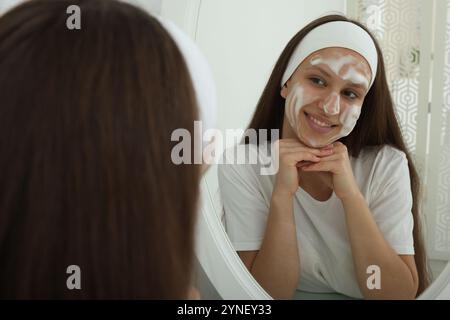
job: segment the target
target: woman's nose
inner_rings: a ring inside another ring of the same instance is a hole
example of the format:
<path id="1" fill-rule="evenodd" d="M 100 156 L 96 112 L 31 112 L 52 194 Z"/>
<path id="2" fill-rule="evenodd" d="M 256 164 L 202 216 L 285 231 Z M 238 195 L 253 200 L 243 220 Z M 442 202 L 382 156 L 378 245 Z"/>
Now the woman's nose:
<path id="1" fill-rule="evenodd" d="M 334 115 L 339 114 L 340 110 L 340 98 L 338 94 L 334 93 L 332 93 L 327 97 L 323 103 L 323 109 L 326 114 L 330 115 Z"/>

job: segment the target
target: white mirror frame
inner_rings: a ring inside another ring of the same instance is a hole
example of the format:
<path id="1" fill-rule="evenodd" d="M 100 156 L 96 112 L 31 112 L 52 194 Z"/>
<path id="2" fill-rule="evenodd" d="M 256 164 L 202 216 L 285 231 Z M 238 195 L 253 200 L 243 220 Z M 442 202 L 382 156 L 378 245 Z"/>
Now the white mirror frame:
<path id="1" fill-rule="evenodd" d="M 272 298 L 254 279 L 237 254 L 232 245 L 225 230 L 220 218 L 221 213 L 216 211 L 215 207 L 214 194 L 217 190 L 210 187 L 211 182 L 208 184 L 208 179 L 215 170 L 211 167 L 201 181 L 200 192 L 201 190 L 199 217 L 198 217 L 196 233 L 196 256 L 202 268 L 222 299 L 229 300 L 239 300 L 243 299 L 254 300 L 271 300 Z"/>

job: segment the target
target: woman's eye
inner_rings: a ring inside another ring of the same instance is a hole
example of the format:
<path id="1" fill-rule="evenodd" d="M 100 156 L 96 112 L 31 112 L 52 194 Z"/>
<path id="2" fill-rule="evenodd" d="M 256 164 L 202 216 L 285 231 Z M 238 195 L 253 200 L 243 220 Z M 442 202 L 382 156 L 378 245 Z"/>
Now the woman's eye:
<path id="1" fill-rule="evenodd" d="M 310 79 L 313 83 L 317 85 L 324 86 L 325 84 L 325 83 L 322 79 L 315 77 L 311 77 Z"/>
<path id="2" fill-rule="evenodd" d="M 348 98 L 353 99 L 359 98 L 358 97 L 358 95 L 352 91 L 345 91 L 343 92 Z"/>

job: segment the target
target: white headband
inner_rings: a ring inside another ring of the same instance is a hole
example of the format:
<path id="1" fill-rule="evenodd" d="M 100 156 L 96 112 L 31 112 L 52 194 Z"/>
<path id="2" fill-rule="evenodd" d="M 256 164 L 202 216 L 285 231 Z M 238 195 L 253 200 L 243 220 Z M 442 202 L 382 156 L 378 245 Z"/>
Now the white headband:
<path id="1" fill-rule="evenodd" d="M 281 87 L 285 86 L 284 85 L 296 70 L 303 60 L 313 53 L 321 49 L 332 47 L 339 47 L 351 49 L 364 57 L 368 63 L 372 73 L 369 89 L 373 83 L 377 69 L 377 61 L 378 57 L 375 45 L 371 37 L 364 29 L 353 23 L 345 21 L 334 21 L 320 25 L 309 32 L 296 47 L 289 61 L 281 81 Z"/>
<path id="2" fill-rule="evenodd" d="M 172 22 L 159 16 L 155 16 L 161 24 L 167 31 L 175 42 L 182 54 L 191 77 L 196 96 L 200 114 L 200 118 L 202 122 L 202 138 L 204 132 L 209 129 L 214 129 L 216 122 L 217 104 L 217 100 L 215 84 L 211 70 L 205 57 L 195 43 L 179 28 Z M 203 148 L 208 144 L 204 140 L 202 143 Z"/>

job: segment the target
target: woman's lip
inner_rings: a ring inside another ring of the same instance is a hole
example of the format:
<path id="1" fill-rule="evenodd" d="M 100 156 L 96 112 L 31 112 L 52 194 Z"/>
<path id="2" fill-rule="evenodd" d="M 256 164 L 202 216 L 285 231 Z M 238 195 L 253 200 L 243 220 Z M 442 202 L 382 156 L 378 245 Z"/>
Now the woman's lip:
<path id="1" fill-rule="evenodd" d="M 305 117 L 308 124 L 310 128 L 319 133 L 323 134 L 328 133 L 334 129 L 334 126 L 330 127 L 322 127 L 317 124 L 312 120 L 308 117 L 310 116 L 305 112 L 304 113 Z"/>
<path id="2" fill-rule="evenodd" d="M 318 120 L 319 121 L 328 125 L 329 126 L 338 126 L 334 124 L 330 122 L 330 121 L 319 115 L 314 114 L 310 114 L 305 111 L 304 112 L 306 116 L 311 116 Z"/>

